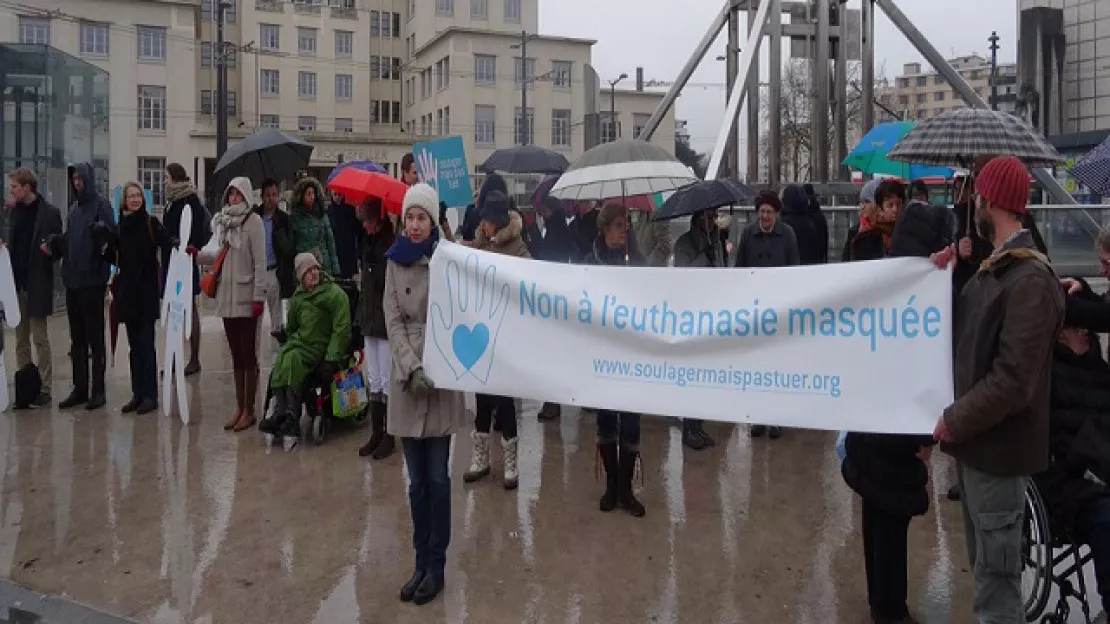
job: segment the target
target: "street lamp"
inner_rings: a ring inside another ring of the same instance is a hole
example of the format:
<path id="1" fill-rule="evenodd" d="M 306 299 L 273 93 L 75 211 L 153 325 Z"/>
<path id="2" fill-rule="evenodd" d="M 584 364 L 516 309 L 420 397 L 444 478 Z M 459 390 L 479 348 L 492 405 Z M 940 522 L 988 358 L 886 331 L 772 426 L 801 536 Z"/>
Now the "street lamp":
<path id="1" fill-rule="evenodd" d="M 610 123 L 613 141 L 617 139 L 616 122 L 615 97 L 615 88 L 618 83 L 624 79 L 628 78 L 628 74 L 622 72 L 617 79 L 609 81 L 611 93 Z"/>

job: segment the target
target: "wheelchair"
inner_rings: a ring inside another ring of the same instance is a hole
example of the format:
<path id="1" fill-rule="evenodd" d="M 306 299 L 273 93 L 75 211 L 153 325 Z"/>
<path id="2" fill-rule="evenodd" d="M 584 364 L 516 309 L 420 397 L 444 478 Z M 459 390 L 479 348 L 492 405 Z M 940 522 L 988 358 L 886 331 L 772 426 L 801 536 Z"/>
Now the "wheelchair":
<path id="1" fill-rule="evenodd" d="M 1071 600 L 1075 599 L 1080 605 L 1086 624 L 1091 624 L 1092 619 L 1083 569 L 1092 559 L 1091 552 L 1083 553 L 1083 545 L 1074 539 L 1069 532 L 1061 529 L 1053 530 L 1051 519 L 1042 497 L 1034 482 L 1030 480 L 1025 493 L 1025 514 L 1022 539 L 1022 592 L 1026 622 L 1045 624 L 1067 624 L 1071 611 Z M 1056 593 L 1055 609 L 1048 614 L 1047 610 L 1055 587 Z"/>

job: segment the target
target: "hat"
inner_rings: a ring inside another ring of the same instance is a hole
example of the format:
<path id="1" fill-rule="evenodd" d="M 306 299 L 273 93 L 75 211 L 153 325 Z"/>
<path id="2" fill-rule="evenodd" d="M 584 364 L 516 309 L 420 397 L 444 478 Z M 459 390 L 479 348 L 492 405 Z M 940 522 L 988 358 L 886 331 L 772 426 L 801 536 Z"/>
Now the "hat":
<path id="1" fill-rule="evenodd" d="M 989 161 L 982 169 L 975 181 L 975 189 L 978 194 L 989 201 L 992 206 L 1020 215 L 1026 214 L 1026 206 L 1031 185 L 1030 174 L 1021 160 L 1014 156 L 999 156 Z"/>
<path id="2" fill-rule="evenodd" d="M 875 203 L 875 195 L 881 180 L 873 179 L 865 183 L 860 192 L 860 203 Z"/>
<path id="3" fill-rule="evenodd" d="M 439 203 L 439 196 L 435 189 L 425 183 L 417 183 L 408 188 L 403 201 L 403 214 L 407 213 L 411 207 L 419 207 L 429 214 L 430 217 L 434 217 L 434 212 Z"/>
<path id="4" fill-rule="evenodd" d="M 778 195 L 773 191 L 765 190 L 760 192 L 756 199 L 755 198 L 754 206 L 757 211 L 761 205 L 768 204 L 777 212 L 781 212 L 782 208 L 782 203 Z"/>
<path id="5" fill-rule="evenodd" d="M 486 221 L 491 223 L 500 228 L 507 226 L 509 222 L 509 214 L 510 202 L 508 196 L 499 190 L 492 190 L 486 195 L 484 203 L 480 208 L 479 214 L 481 221 Z"/>
<path id="6" fill-rule="evenodd" d="M 319 268 L 320 266 L 314 254 L 307 252 L 296 254 L 294 261 L 295 271 L 298 281 L 302 280 L 305 273 L 310 269 L 314 267 Z"/>

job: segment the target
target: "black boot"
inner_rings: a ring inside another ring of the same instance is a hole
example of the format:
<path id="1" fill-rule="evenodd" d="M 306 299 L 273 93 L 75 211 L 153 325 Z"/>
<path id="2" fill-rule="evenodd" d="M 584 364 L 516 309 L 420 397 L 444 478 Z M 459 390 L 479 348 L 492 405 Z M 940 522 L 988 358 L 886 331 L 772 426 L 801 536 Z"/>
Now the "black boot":
<path id="1" fill-rule="evenodd" d="M 413 575 L 400 590 L 399 595 L 399 599 L 403 602 L 411 602 L 425 576 L 425 572 L 422 570 L 416 570 Z"/>
<path id="2" fill-rule="evenodd" d="M 283 401 L 286 405 L 279 427 L 279 432 L 283 437 L 299 439 L 301 436 L 300 417 L 301 409 L 300 400 L 296 393 L 290 388 L 285 388 L 278 391 L 284 393 Z"/>
<path id="3" fill-rule="evenodd" d="M 279 435 L 284 420 L 288 410 L 286 395 L 283 389 L 272 389 L 272 397 L 274 404 L 273 410 L 264 416 L 258 427 L 260 432 L 271 435 Z"/>
<path id="4" fill-rule="evenodd" d="M 638 453 L 625 447 L 620 449 L 619 460 L 618 503 L 620 507 L 636 517 L 643 517 L 646 512 L 645 508 L 635 497 L 633 493 L 633 479 Z"/>
<path id="5" fill-rule="evenodd" d="M 698 421 L 687 419 L 682 420 L 682 427 L 683 431 L 682 440 L 683 445 L 693 450 L 704 450 L 708 446 L 705 441 L 698 433 L 697 425 Z"/>
<path id="6" fill-rule="evenodd" d="M 358 452 L 360 457 L 366 457 L 372 455 L 382 442 L 385 436 L 385 427 L 386 405 L 376 398 L 372 398 L 369 407 L 370 411 L 371 429 L 371 435 L 367 443 L 361 447 Z"/>
<path id="7" fill-rule="evenodd" d="M 702 440 L 707 447 L 711 447 L 715 446 L 715 440 L 711 437 L 708 434 L 704 429 L 704 424 L 702 420 L 698 420 L 693 424 L 697 434 Z"/>
<path id="8" fill-rule="evenodd" d="M 106 404 L 105 387 L 106 359 L 100 357 L 93 357 L 92 362 L 92 392 L 85 409 L 91 411 L 101 408 Z"/>
<path id="9" fill-rule="evenodd" d="M 600 500 L 600 510 L 604 512 L 610 512 L 616 507 L 618 495 L 618 481 L 619 473 L 618 450 L 616 442 L 598 443 L 598 447 L 606 477 L 606 490 Z"/>
<path id="10" fill-rule="evenodd" d="M 556 403 L 544 403 L 537 415 L 537 420 L 542 422 L 555 420 L 561 415 L 561 406 Z"/>
<path id="11" fill-rule="evenodd" d="M 77 388 L 74 388 L 68 397 L 59 402 L 58 407 L 60 409 L 67 409 L 88 402 L 88 397 L 86 393 Z"/>
<path id="12" fill-rule="evenodd" d="M 418 605 L 426 604 L 435 599 L 444 588 L 445 583 L 442 574 L 427 572 L 417 588 L 412 599 L 413 604 Z"/>
<path id="13" fill-rule="evenodd" d="M 385 459 L 392 455 L 395 449 L 395 437 L 386 433 L 381 442 L 372 454 L 372 459 L 379 460 Z"/>

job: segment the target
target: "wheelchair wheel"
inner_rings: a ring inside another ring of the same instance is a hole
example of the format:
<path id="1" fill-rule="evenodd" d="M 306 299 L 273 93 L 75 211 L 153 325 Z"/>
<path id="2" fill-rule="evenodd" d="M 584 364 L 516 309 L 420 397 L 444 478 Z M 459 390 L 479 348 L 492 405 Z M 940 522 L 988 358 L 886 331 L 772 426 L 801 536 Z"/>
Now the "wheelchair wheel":
<path id="1" fill-rule="evenodd" d="M 1046 609 L 1052 588 L 1053 558 L 1052 540 L 1047 512 L 1042 497 L 1031 480 L 1026 489 L 1025 504 L 1025 514 L 1022 538 L 1022 593 L 1024 600 L 1025 616 L 1026 622 L 1037 622 Z"/>
<path id="2" fill-rule="evenodd" d="M 369 419 L 370 405 L 366 406 L 351 418 L 354 425 L 360 427 L 366 424 Z"/>
<path id="3" fill-rule="evenodd" d="M 317 445 L 320 445 L 325 441 L 327 425 L 325 416 L 321 414 L 318 414 L 313 417 L 312 422 L 311 433 L 313 442 Z"/>

